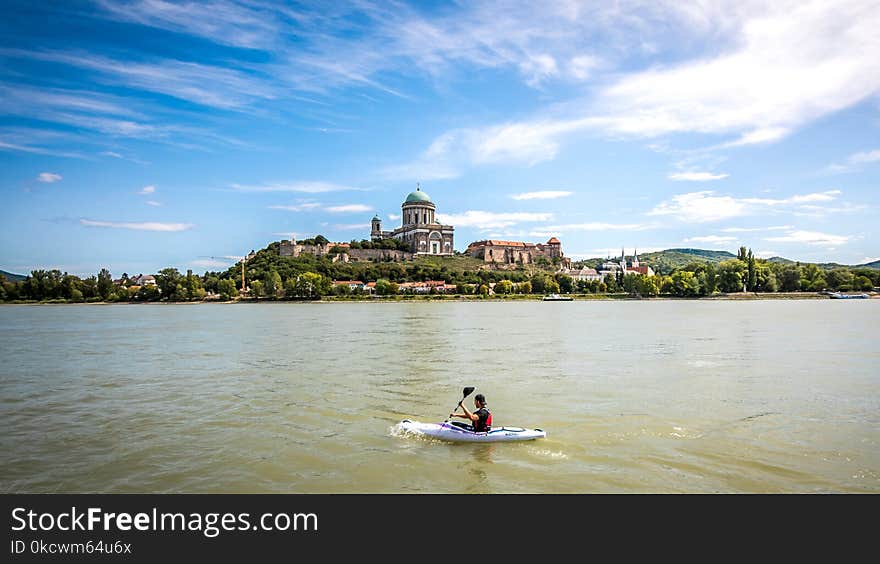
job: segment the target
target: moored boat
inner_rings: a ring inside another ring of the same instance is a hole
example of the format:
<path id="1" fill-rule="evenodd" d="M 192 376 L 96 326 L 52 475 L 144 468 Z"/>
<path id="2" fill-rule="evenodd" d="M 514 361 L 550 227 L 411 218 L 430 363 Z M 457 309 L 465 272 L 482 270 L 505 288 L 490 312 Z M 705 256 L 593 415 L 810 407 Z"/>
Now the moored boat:
<path id="1" fill-rule="evenodd" d="M 561 296 L 560 294 L 552 293 L 542 298 L 543 301 L 573 301 L 573 298 L 566 296 Z"/>

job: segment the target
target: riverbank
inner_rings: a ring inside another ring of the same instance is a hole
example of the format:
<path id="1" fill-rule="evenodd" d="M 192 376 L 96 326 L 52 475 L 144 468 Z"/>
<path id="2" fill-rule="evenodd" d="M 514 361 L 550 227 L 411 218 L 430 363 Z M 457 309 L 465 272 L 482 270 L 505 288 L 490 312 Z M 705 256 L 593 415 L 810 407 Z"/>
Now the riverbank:
<path id="1" fill-rule="evenodd" d="M 111 302 L 101 301 L 79 302 L 58 300 L 42 301 L 34 301 L 18 300 L 0 303 L 0 305 L 100 305 L 106 306 L 125 304 L 147 304 L 180 305 L 255 303 L 313 303 L 390 302 L 434 301 L 455 302 L 481 302 L 488 301 L 509 302 L 524 301 L 528 302 L 543 301 L 543 295 L 497 295 L 481 296 L 457 294 L 409 294 L 392 296 L 326 296 L 316 299 L 290 299 L 244 298 L 222 301 L 217 299 L 194 301 L 125 301 Z M 665 295 L 650 297 L 635 296 L 627 294 L 566 294 L 574 301 L 605 301 L 612 300 L 635 301 L 716 301 L 720 300 L 741 301 L 768 300 L 823 300 L 832 299 L 829 295 L 811 292 L 793 292 L 755 293 L 742 293 L 684 297 Z M 870 299 L 880 299 L 880 293 L 870 292 Z"/>

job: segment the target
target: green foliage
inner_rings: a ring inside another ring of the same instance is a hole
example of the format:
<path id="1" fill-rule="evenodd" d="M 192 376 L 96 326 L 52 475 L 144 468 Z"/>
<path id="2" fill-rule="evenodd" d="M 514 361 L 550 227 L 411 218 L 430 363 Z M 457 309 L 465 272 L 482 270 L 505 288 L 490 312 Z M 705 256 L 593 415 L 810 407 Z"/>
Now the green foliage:
<path id="1" fill-rule="evenodd" d="M 178 286 L 181 281 L 181 275 L 176 268 L 166 268 L 161 270 L 155 275 L 156 283 L 163 300 L 173 301 L 179 299 Z"/>
<path id="2" fill-rule="evenodd" d="M 681 270 L 673 274 L 671 278 L 671 293 L 676 296 L 687 297 L 696 296 L 700 294 L 700 287 L 697 278 L 693 272 Z"/>
<path id="3" fill-rule="evenodd" d="M 494 293 L 504 295 L 513 293 L 514 287 L 513 283 L 509 280 L 501 280 L 495 284 L 493 289 Z"/>
<path id="4" fill-rule="evenodd" d="M 719 291 L 726 293 L 733 293 L 743 291 L 744 281 L 747 271 L 747 264 L 739 259 L 731 259 L 719 263 L 717 267 L 718 271 L 717 284 Z"/>
<path id="5" fill-rule="evenodd" d="M 233 280 L 227 278 L 219 281 L 218 286 L 218 291 L 221 300 L 227 301 L 238 294 L 238 289 Z"/>

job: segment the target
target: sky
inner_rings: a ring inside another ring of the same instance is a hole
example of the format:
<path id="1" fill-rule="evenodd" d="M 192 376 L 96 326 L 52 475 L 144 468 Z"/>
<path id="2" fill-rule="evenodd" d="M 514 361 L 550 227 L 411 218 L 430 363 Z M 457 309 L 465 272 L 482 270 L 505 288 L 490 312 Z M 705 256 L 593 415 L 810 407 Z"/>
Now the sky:
<path id="1" fill-rule="evenodd" d="M 386 231 L 400 225 L 401 203 L 419 184 L 436 205 L 436 219 L 454 226 L 456 251 L 484 238 L 539 242 L 558 236 L 565 255 L 577 259 L 686 247 L 736 252 L 743 245 L 760 257 L 780 256 L 799 261 L 859 264 L 880 259 L 880 95 L 880 1 L 531 2 L 272 2 L 268 0 L 173 2 L 161 0 L 36 2 L 5 0 L 0 31 L 0 269 L 20 274 L 47 268 L 87 277 L 107 267 L 114 275 L 152 273 L 167 267 L 198 272 L 226 269 L 241 256 L 277 240 L 322 235 L 335 242 L 369 238 L 371 217 L 378 214 Z"/>

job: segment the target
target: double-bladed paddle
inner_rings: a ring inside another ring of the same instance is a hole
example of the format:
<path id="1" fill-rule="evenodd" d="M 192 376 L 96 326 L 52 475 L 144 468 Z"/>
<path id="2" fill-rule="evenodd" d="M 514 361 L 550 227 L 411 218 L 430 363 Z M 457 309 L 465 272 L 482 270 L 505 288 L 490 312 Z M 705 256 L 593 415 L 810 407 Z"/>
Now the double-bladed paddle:
<path id="1" fill-rule="evenodd" d="M 465 387 L 463 390 L 463 397 L 458 403 L 453 412 L 454 413 L 460 406 L 461 408 L 462 402 L 476 389 L 473 387 L 468 386 L 470 387 Z"/>

